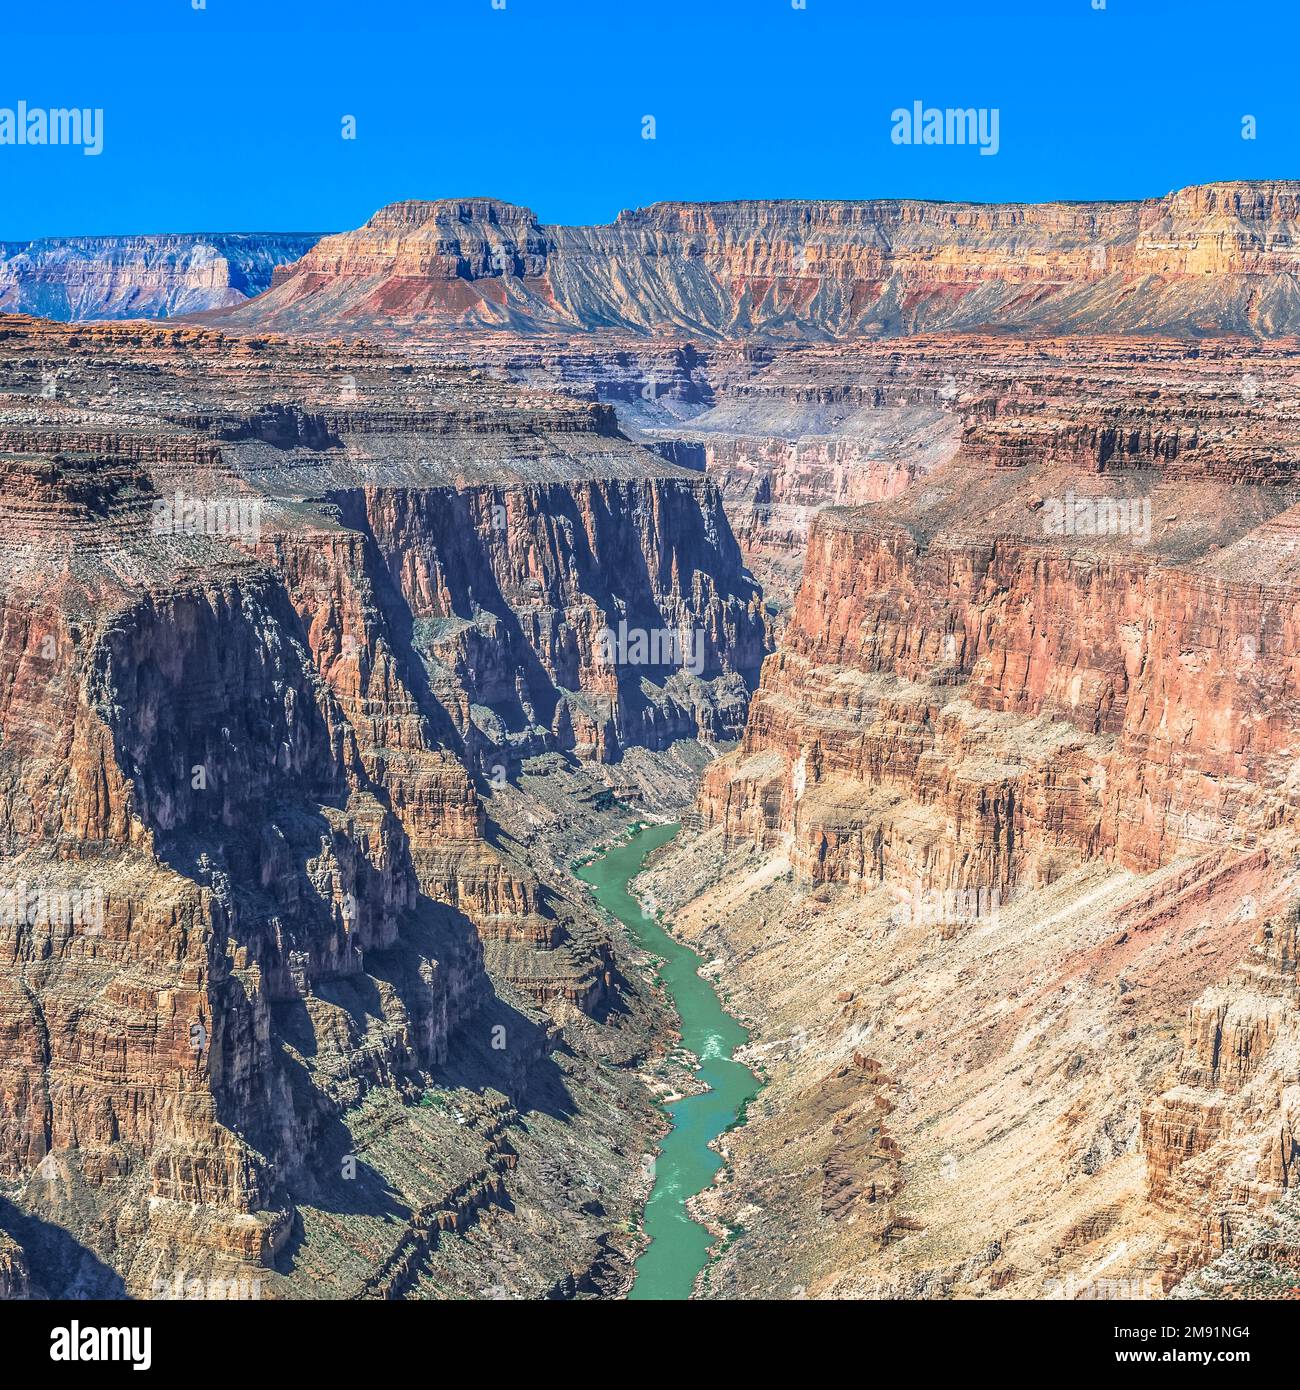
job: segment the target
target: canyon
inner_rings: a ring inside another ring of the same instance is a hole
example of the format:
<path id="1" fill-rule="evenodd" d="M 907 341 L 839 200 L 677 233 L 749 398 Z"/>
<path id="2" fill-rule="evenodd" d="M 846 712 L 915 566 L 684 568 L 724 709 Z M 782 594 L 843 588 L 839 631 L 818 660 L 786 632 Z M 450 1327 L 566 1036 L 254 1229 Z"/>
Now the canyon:
<path id="1" fill-rule="evenodd" d="M 997 206 L 908 202 L 657 204 L 600 227 L 556 227 L 491 198 L 399 203 L 279 264 L 256 298 L 175 306 L 176 322 L 83 325 L 0 317 L 0 478 L 10 521 L 0 541 L 0 884 L 98 890 L 99 922 L 0 921 L 0 1292 L 145 1296 L 179 1274 L 289 1297 L 601 1297 L 627 1293 L 664 1098 L 693 1086 L 656 960 L 584 894 L 568 868 L 635 820 L 683 822 L 632 885 L 689 947 L 749 1038 L 736 1055 L 763 1083 L 743 1120 L 716 1140 L 723 1170 L 690 1208 L 716 1239 L 697 1298 L 1151 1298 L 1288 1296 L 1296 1286 L 1297 964 L 1300 471 L 1295 182 L 1210 184 L 1142 202 Z M 602 657 L 601 633 L 617 627 L 698 638 L 699 669 Z"/>
<path id="2" fill-rule="evenodd" d="M 1032 404 L 966 425 L 957 455 L 893 500 L 819 514 L 796 607 L 753 699 L 743 745 L 705 772 L 696 843 L 651 885 L 679 907 L 679 929 L 738 986 L 734 1002 L 784 1064 L 734 1139 L 734 1178 L 715 1193 L 715 1220 L 737 1231 L 711 1281 L 739 1297 L 780 1279 L 815 1296 L 1118 1296 L 1157 1296 L 1232 1243 L 1233 1225 L 1287 1194 L 1293 1141 L 1287 1020 L 1294 850 L 1292 567 L 1294 350 L 1174 349 L 1110 368 L 1112 401 L 1051 400 L 1057 343 L 1023 352 L 1018 376 Z M 1151 535 L 1058 533 L 1044 522 L 1047 503 L 1073 495 L 1147 503 Z M 1245 363 L 1268 385 L 1240 393 Z"/>
<path id="3" fill-rule="evenodd" d="M 0 318 L 3 371 L 4 603 L 3 880 L 96 909 L 6 914 L 0 1064 L 0 1169 L 9 1285 L 52 1297 L 144 1295 L 191 1284 L 258 1289 L 262 1296 L 563 1296 L 618 1286 L 638 1206 L 641 1161 L 660 1125 L 642 1073 L 668 1034 L 663 1005 L 558 865 L 575 835 L 619 828 L 641 791 L 634 759 L 738 732 L 746 684 L 766 654 L 764 624 L 712 484 L 622 440 L 605 409 L 492 383 L 469 369 L 421 368 L 364 346 L 350 353 L 182 327 L 82 327 Z M 599 661 L 597 632 L 619 618 L 703 633 L 700 673 L 617 669 Z M 42 363 L 59 362 L 56 394 L 44 394 Z M 222 511 L 194 512 L 192 498 L 230 502 Z"/>
<path id="4" fill-rule="evenodd" d="M 812 518 L 821 504 L 873 502 L 893 495 L 955 451 L 964 416 L 957 408 L 966 389 L 1016 392 L 1014 347 L 999 373 L 999 345 L 1053 336 L 1073 343 L 1085 371 L 1090 343 L 1125 338 L 1120 353 L 1138 354 L 1137 340 L 1281 339 L 1300 330 L 1295 250 L 1300 183 L 1279 180 L 1209 184 L 1133 202 L 990 205 L 901 200 L 662 203 L 623 213 L 605 227 L 544 225 L 531 210 L 488 198 L 398 202 L 380 210 L 362 228 L 322 238 L 298 261 L 277 268 L 267 294 L 196 317 L 228 331 L 385 340 L 454 363 L 466 354 L 495 374 L 613 405 L 628 436 L 717 478 L 735 532 L 780 628 L 793 602 Z M 977 363 L 966 363 L 966 343 L 982 343 Z M 920 369 L 920 348 L 929 343 L 930 371 Z"/>

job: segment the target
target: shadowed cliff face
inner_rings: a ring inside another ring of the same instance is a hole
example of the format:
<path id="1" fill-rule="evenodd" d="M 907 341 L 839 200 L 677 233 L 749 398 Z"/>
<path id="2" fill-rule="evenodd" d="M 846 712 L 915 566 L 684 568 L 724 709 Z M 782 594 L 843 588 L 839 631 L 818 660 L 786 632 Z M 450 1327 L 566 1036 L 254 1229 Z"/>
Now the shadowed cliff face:
<path id="1" fill-rule="evenodd" d="M 231 322 L 317 332 L 342 325 L 381 330 L 401 326 L 502 328 L 537 333 L 603 330 L 687 333 L 706 338 L 828 338 L 990 328 L 1081 332 L 1288 333 L 1300 323 L 1294 231 L 1300 192 L 1292 181 L 1211 184 L 1132 203 L 988 205 L 912 201 L 665 203 L 622 214 L 608 227 L 544 227 L 529 210 L 487 199 L 397 203 L 380 210 L 362 229 L 326 238 L 293 267 L 279 270 L 269 294 L 232 312 Z"/>
<path id="2" fill-rule="evenodd" d="M 596 480 L 515 489 L 433 490 L 414 496 L 382 487 L 336 497 L 344 521 L 370 536 L 391 584 L 411 616 L 412 641 L 471 753 L 489 775 L 495 761 L 559 748 L 608 762 L 630 743 L 660 750 L 680 738 L 730 739 L 740 736 L 747 699 L 746 681 L 755 681 L 765 648 L 756 587 L 748 581 L 716 492 L 704 479 L 678 477 Z M 600 634 L 617 632 L 620 624 L 645 633 L 689 634 L 677 660 L 605 659 Z"/>
<path id="3" fill-rule="evenodd" d="M 35 314 L 61 320 L 156 318 L 234 306 L 268 289 L 275 268 L 298 259 L 320 238 L 315 234 L 238 234 L 46 238 L 25 242 L 0 243 L 0 310 Z"/>
<path id="4" fill-rule="evenodd" d="M 353 354 L 169 328 L 68 329 L 13 317 L 0 322 L 0 484 L 8 520 L 0 545 L 0 882 L 11 910 L 0 913 L 0 1184 L 12 1209 L 7 1279 L 47 1293 L 153 1294 L 176 1279 L 229 1280 L 268 1294 L 476 1293 L 488 1269 L 443 1245 L 475 1222 L 504 1223 L 492 1280 L 521 1295 L 616 1277 L 622 1255 L 606 1237 L 632 1211 L 655 1116 L 630 1064 L 656 1045 L 660 1006 L 620 969 L 622 947 L 531 849 L 493 827 L 490 800 L 536 754 L 595 766 L 678 739 L 738 733 L 766 636 L 714 487 L 624 441 L 606 411 L 357 348 Z M 701 634 L 697 670 L 599 653 L 601 629 L 616 624 Z M 509 1234 L 515 1208 L 547 1236 L 522 1242 Z M 570 1195 L 547 1189 L 562 1154 Z"/>

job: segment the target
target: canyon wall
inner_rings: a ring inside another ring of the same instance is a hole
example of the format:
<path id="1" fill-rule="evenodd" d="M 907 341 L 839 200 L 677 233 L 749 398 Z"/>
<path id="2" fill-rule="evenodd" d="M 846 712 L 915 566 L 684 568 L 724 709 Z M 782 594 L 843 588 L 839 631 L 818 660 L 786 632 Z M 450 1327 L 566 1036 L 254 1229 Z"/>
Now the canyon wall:
<path id="1" fill-rule="evenodd" d="M 767 639 L 714 486 L 624 441 L 601 409 L 360 348 L 350 353 L 166 327 L 65 327 L 11 316 L 1 320 L 0 479 L 7 514 L 0 637 L 0 822 L 6 909 L 0 912 L 0 1213 L 11 1279 L 45 1295 L 164 1296 L 175 1286 L 258 1288 L 261 1296 L 469 1296 L 486 1280 L 524 1297 L 621 1277 L 619 1238 L 637 1203 L 641 1155 L 659 1123 L 634 1069 L 666 1036 L 661 1005 L 618 962 L 627 949 L 544 860 L 493 825 L 491 803 L 536 755 L 599 767 L 628 753 L 738 731 Z M 694 669 L 600 654 L 599 630 L 617 624 L 701 634 Z M 493 1257 L 451 1247 L 477 1225 L 491 1226 Z M 560 1198 L 548 1177 L 561 1154 L 571 1183 Z"/>
<path id="2" fill-rule="evenodd" d="M 1295 1124 L 1288 1075 L 1297 795 L 1291 734 L 1297 713 L 1294 388 L 1295 348 L 1064 339 L 1017 345 L 954 339 L 961 447 L 887 501 L 821 510 L 813 525 L 799 595 L 753 699 L 742 747 L 706 769 L 693 839 L 651 887 L 679 906 L 682 931 L 723 960 L 773 1081 L 733 1139 L 733 1175 L 703 1204 L 721 1230 L 739 1229 L 707 1286 L 727 1297 L 798 1287 L 825 1296 L 1155 1297 L 1232 1244 L 1234 1232 L 1289 1189 Z M 918 340 L 889 350 L 899 377 L 925 382 L 931 345 Z"/>
<path id="3" fill-rule="evenodd" d="M 790 833 L 793 861 L 817 876 L 879 881 L 890 838 L 872 814 L 851 834 L 825 785 L 847 777 L 883 789 L 928 788 L 921 801 L 969 838 L 977 825 L 991 838 L 981 850 L 917 850 L 913 868 L 939 886 L 1012 890 L 1023 868 L 1044 854 L 1106 858 L 1140 872 L 1225 842 L 1249 849 L 1294 815 L 1294 792 L 1285 765 L 1295 698 L 1295 642 L 1288 557 L 1294 533 L 1294 445 L 1286 422 L 1292 399 L 1289 353 L 1242 360 L 1226 350 L 1188 364 L 1112 361 L 1124 385 L 1110 400 L 1072 397 L 1073 364 L 1048 363 L 1024 395 L 968 402 L 959 453 L 886 504 L 821 512 L 809 548 L 803 584 L 780 650 L 766 666 L 739 759 L 783 755 L 777 781 L 762 778 L 742 797 L 721 765 L 715 773 L 728 805 L 705 798 L 706 812 L 747 833 Z M 1040 721 L 1042 760 L 1036 772 L 969 783 L 961 761 L 1010 736 L 1022 761 L 1029 721 Z M 1137 400 L 1155 375 L 1166 382 L 1157 406 Z M 1242 396 L 1243 364 L 1259 374 Z"/>

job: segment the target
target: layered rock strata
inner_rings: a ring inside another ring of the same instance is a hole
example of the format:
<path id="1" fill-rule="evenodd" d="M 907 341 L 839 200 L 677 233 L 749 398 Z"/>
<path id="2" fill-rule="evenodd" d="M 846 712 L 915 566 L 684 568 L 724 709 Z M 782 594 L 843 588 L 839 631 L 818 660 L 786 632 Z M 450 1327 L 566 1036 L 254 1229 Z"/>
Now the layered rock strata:
<path id="1" fill-rule="evenodd" d="M 232 310 L 233 321 L 315 332 L 345 323 L 385 331 L 433 323 L 545 333 L 578 330 L 687 333 L 713 339 L 846 337 L 996 327 L 1071 332 L 1288 333 L 1297 327 L 1295 232 L 1300 193 L 1294 181 L 1212 183 L 1137 202 L 986 205 L 905 200 L 666 203 L 623 213 L 609 226 L 546 226 L 530 210 L 487 198 L 401 202 L 381 209 L 362 229 L 325 238 L 294 266 L 277 272 L 272 289 L 258 304 Z"/>
<path id="2" fill-rule="evenodd" d="M 649 886 L 682 906 L 681 929 L 717 961 L 757 1034 L 755 1057 L 772 1082 L 730 1144 L 733 1168 L 708 1203 L 728 1239 L 709 1292 L 877 1296 L 1155 1297 L 1234 1242 L 1233 1231 L 1288 1189 L 1292 1146 L 1286 1008 L 1295 979 L 1288 925 L 1296 891 L 1294 556 L 1294 349 L 1108 344 L 1107 354 L 1060 340 L 1008 351 L 1018 382 L 998 393 L 962 383 L 960 450 L 885 503 L 823 510 L 814 524 L 801 588 L 778 651 L 766 662 L 740 749 L 707 769 L 698 805 L 700 834 Z M 859 1098 L 858 1055 L 891 1079 L 884 1147 Z M 1091 363 L 1081 389 L 1069 389 L 1079 353 Z M 849 1211 L 827 1194 L 865 1193 Z"/>
<path id="3" fill-rule="evenodd" d="M 4 493 L 0 835 L 6 910 L 0 912 L 0 1225 L 11 1287 L 54 1296 L 401 1296 L 580 1294 L 625 1282 L 628 1222 L 639 1195 L 640 1156 L 659 1124 L 635 1070 L 666 1033 L 663 1016 L 615 940 L 543 854 L 520 853 L 490 820 L 491 796 L 539 753 L 579 766 L 738 729 L 765 632 L 713 485 L 625 442 L 606 411 L 385 355 L 169 328 L 70 328 L 14 317 L 0 320 L 0 487 Z M 700 634 L 696 671 L 603 657 L 599 631 L 619 623 Z"/>
<path id="4" fill-rule="evenodd" d="M 50 238 L 0 243 L 0 310 L 41 315 L 60 320 L 157 318 L 235 306 L 269 289 L 274 269 L 299 259 L 320 239 L 317 234 L 273 233 L 237 233 L 208 235 L 154 235 Z"/>

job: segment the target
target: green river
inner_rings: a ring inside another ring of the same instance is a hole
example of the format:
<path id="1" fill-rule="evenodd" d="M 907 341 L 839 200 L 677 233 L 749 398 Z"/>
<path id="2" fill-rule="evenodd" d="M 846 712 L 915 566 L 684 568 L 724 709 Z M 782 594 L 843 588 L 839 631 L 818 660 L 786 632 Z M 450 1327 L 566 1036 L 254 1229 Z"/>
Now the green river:
<path id="1" fill-rule="evenodd" d="M 598 903 L 627 925 L 634 942 L 662 959 L 661 978 L 681 1017 L 682 1045 L 701 1061 L 697 1075 L 710 1089 L 665 1106 L 673 1124 L 658 1155 L 652 1192 L 645 1210 L 645 1229 L 652 1242 L 638 1260 L 630 1299 L 668 1300 L 689 1298 L 697 1274 L 705 1265 L 712 1236 L 686 1214 L 686 1199 L 708 1188 L 723 1162 L 708 1144 L 735 1122 L 745 1103 L 755 1095 L 759 1085 L 752 1071 L 731 1059 L 735 1048 L 747 1040 L 746 1030 L 724 1010 L 711 984 L 697 973 L 702 960 L 644 912 L 627 887 L 649 854 L 677 834 L 678 825 L 655 825 L 636 830 L 631 839 L 577 869 L 577 876 L 591 886 Z"/>

